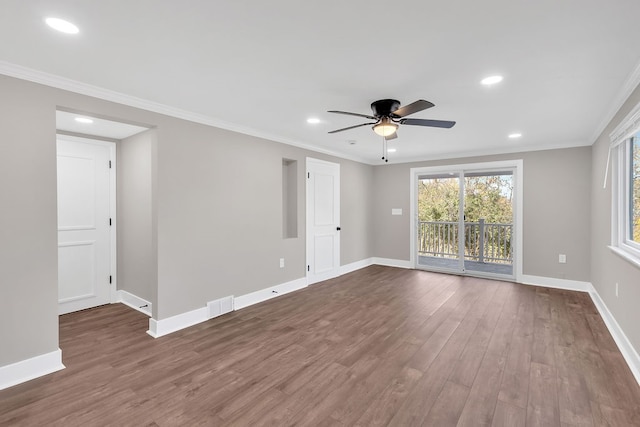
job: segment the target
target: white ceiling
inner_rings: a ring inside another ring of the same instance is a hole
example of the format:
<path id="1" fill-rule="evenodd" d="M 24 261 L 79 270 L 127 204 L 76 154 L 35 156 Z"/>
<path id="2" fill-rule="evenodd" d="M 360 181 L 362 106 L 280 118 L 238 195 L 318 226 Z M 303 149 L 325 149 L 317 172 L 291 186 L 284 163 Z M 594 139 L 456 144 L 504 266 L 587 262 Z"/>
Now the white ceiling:
<path id="1" fill-rule="evenodd" d="M 192 0 L 184 3 L 171 0 L 113 0 L 97 2 L 70 0 L 2 0 L 0 18 L 0 72 L 15 74 L 15 64 L 33 73 L 40 72 L 70 80 L 161 105 L 179 115 L 284 142 L 306 146 L 375 164 L 381 163 L 381 139 L 368 127 L 331 135 L 327 131 L 364 122 L 358 118 L 325 113 L 332 109 L 370 114 L 369 104 L 376 99 L 395 98 L 405 104 L 423 98 L 437 106 L 410 117 L 458 121 L 450 130 L 405 126 L 400 128 L 399 137 L 388 145 L 397 147 L 392 162 L 571 146 L 590 145 L 640 76 L 640 3 L 636 0 L 524 0 L 451 1 L 413 0 L 397 2 L 362 0 L 309 2 L 292 0 L 245 1 Z M 73 36 L 54 32 L 42 22 L 47 15 L 71 20 L 81 31 Z M 491 74 L 503 74 L 504 82 L 493 87 L 483 87 L 478 81 Z M 524 135 L 517 142 L 506 138 L 513 131 Z M 322 121 L 314 126 L 305 121 L 313 115 Z"/>

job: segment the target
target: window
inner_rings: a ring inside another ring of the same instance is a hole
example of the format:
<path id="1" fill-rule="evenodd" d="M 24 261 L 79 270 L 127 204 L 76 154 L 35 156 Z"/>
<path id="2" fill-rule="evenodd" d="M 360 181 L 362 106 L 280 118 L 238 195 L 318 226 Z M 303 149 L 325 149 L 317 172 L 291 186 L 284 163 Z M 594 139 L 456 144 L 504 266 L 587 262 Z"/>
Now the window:
<path id="1" fill-rule="evenodd" d="M 618 246 L 626 246 L 622 249 L 637 251 L 640 257 L 640 133 L 622 142 L 617 149 L 616 177 L 618 182 L 616 194 L 618 199 L 616 203 L 618 209 L 617 222 Z"/>
<path id="2" fill-rule="evenodd" d="M 639 104 L 611 135 L 610 154 L 613 158 L 612 169 L 612 206 L 613 210 L 612 221 L 612 240 L 611 249 L 618 254 L 640 267 L 640 106 Z"/>

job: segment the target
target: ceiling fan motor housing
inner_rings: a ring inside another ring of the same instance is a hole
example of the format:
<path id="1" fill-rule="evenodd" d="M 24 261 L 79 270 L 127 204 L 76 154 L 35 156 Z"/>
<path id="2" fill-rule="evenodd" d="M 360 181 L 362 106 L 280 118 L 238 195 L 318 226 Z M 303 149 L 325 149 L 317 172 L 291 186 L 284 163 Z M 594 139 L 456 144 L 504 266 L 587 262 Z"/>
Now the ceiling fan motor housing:
<path id="1" fill-rule="evenodd" d="M 400 107 L 400 102 L 398 100 L 390 99 L 384 99 L 382 100 L 375 101 L 371 104 L 371 108 L 374 116 L 378 118 L 385 117 L 389 117 L 395 111 Z"/>

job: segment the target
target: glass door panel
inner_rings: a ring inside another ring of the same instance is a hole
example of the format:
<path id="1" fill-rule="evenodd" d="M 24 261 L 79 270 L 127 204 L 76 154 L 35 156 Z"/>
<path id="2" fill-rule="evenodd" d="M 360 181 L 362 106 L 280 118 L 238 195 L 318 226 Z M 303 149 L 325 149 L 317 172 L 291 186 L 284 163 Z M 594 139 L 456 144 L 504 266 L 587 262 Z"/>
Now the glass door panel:
<path id="1" fill-rule="evenodd" d="M 494 171 L 490 172 L 468 172 L 464 174 L 464 271 L 473 272 L 491 275 L 502 275 L 513 276 L 513 254 L 512 250 L 513 234 L 513 171 Z"/>
<path id="2" fill-rule="evenodd" d="M 418 177 L 418 194 L 417 201 L 418 205 L 417 244 L 417 258 L 418 266 L 430 269 L 457 272 L 461 272 L 463 267 L 462 259 L 460 255 L 460 231 L 461 184 L 460 175 L 456 173 L 445 173 L 447 174 L 428 175 Z"/>

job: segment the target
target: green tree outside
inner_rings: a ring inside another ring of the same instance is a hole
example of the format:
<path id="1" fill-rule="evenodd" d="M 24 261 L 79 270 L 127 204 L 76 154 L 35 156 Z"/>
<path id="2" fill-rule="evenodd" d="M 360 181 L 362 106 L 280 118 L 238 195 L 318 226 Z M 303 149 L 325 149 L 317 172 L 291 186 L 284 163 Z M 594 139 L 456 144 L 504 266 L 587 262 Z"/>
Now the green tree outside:
<path id="1" fill-rule="evenodd" d="M 482 218 L 488 223 L 512 224 L 513 214 L 512 208 L 513 186 L 512 175 L 493 175 L 489 176 L 465 177 L 464 187 L 465 195 L 465 206 L 464 213 L 466 222 L 477 222 Z M 454 222 L 458 221 L 459 209 L 459 187 L 457 178 L 437 178 L 419 180 L 418 209 L 420 221 L 449 221 Z"/>

